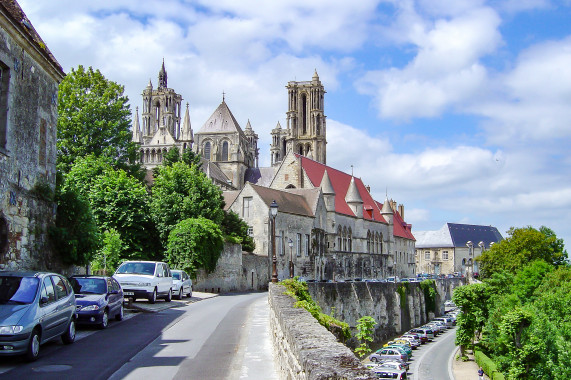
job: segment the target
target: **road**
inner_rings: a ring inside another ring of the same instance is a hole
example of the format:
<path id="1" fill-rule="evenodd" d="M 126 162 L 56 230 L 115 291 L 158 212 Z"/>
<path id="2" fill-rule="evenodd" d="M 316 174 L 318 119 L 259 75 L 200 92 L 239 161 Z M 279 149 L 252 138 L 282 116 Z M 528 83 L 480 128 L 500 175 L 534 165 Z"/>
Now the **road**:
<path id="1" fill-rule="evenodd" d="M 111 323 L 108 329 L 91 334 L 71 345 L 65 346 L 58 342 L 42 346 L 40 357 L 35 363 L 25 363 L 21 358 L 0 358 L 0 377 L 15 379 L 39 378 L 44 379 L 80 378 L 93 379 L 139 379 L 143 378 L 178 379 L 277 379 L 274 367 L 268 332 L 268 320 L 267 293 L 225 295 L 197 302 L 183 307 L 170 309 L 156 313 L 143 313 L 122 322 Z"/>
<path id="2" fill-rule="evenodd" d="M 410 367 L 411 379 L 416 380 L 455 380 L 449 371 L 450 367 L 450 359 L 454 352 L 456 347 L 454 343 L 455 341 L 455 328 L 449 330 L 435 338 L 434 341 L 423 345 L 414 351 L 413 358 Z"/>

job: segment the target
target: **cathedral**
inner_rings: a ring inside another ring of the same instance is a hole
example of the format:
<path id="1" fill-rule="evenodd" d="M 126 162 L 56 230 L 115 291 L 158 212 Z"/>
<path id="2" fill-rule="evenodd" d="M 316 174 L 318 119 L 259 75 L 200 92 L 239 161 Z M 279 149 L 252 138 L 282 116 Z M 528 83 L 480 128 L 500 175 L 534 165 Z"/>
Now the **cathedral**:
<path id="1" fill-rule="evenodd" d="M 146 169 L 150 170 L 162 164 L 163 156 L 174 146 L 182 152 L 186 149 L 191 149 L 203 158 L 203 171 L 223 190 L 241 190 L 247 182 L 267 184 L 278 166 L 290 150 L 324 164 L 326 163 L 326 118 L 324 114 L 324 88 L 316 71 L 310 81 L 291 81 L 287 84 L 288 96 L 287 127 L 282 129 L 280 122 L 271 132 L 272 141 L 270 150 L 272 167 L 266 168 L 258 167 L 259 158 L 258 137 L 248 119 L 245 129 L 241 128 L 224 99 L 198 131 L 194 132 L 191 126 L 188 102 L 182 115 L 182 96 L 168 86 L 164 60 L 158 76 L 157 89 L 153 88 L 151 81 L 142 93 L 143 106 L 140 123 L 138 107 L 133 122 L 133 141 L 139 144 L 140 161 Z"/>

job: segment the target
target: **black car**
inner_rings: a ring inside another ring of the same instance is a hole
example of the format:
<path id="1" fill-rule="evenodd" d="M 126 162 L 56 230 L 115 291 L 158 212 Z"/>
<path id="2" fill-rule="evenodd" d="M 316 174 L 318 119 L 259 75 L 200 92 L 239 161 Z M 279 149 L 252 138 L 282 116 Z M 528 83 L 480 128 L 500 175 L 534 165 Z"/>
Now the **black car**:
<path id="1" fill-rule="evenodd" d="M 107 327 L 110 318 L 114 318 L 118 321 L 122 320 L 124 311 L 123 308 L 123 291 L 120 285 L 114 278 L 105 276 L 74 276 L 69 279 L 75 292 L 77 308 L 78 323 L 96 325 L 103 329 Z"/>

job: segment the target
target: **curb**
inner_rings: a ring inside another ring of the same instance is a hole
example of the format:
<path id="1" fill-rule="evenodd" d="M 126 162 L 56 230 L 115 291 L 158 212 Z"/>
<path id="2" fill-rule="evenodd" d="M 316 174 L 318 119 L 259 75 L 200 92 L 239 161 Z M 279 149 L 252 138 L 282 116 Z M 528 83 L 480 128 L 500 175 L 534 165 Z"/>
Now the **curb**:
<path id="1" fill-rule="evenodd" d="M 127 302 L 124 303 L 126 309 L 135 312 L 139 312 L 154 313 L 166 310 L 171 308 L 175 308 L 187 306 L 190 304 L 211 298 L 218 297 L 218 294 L 210 293 L 200 293 L 199 297 L 194 296 L 189 299 L 185 300 L 172 300 L 169 302 L 158 302 L 154 304 L 151 304 L 147 302 L 134 302 L 130 304 Z"/>
<path id="2" fill-rule="evenodd" d="M 449 359 L 448 365 L 448 369 L 449 377 L 451 380 L 456 380 L 453 369 L 453 361 L 461 347 L 457 346 L 456 347 Z"/>

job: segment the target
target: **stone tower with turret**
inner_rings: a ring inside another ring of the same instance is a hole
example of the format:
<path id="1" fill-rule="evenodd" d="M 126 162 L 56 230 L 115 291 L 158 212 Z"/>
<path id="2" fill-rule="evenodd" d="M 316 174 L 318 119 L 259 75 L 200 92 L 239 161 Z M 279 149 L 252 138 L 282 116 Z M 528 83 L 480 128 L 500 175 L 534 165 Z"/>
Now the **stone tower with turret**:
<path id="1" fill-rule="evenodd" d="M 279 123 L 271 132 L 272 142 L 270 149 L 272 166 L 278 165 L 290 150 L 326 165 L 326 117 L 324 113 L 324 97 L 325 91 L 316 70 L 311 81 L 290 81 L 286 87 L 288 91 L 287 127 L 283 129 Z"/>

